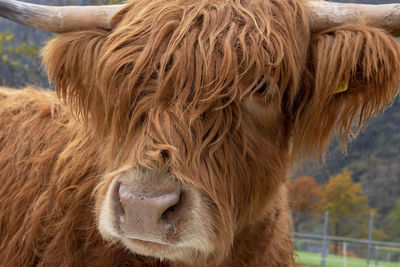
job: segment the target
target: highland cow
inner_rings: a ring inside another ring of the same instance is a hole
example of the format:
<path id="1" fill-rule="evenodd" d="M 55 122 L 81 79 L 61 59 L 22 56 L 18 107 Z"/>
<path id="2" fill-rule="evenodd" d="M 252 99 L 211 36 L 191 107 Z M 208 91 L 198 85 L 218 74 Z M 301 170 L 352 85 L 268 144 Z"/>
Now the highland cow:
<path id="1" fill-rule="evenodd" d="M 48 43 L 43 51 L 43 60 L 57 93 L 31 88 L 20 91 L 0 88 L 0 266 L 295 266 L 290 235 L 286 188 L 293 162 L 308 156 L 320 158 L 335 130 L 346 139 L 374 114 L 390 103 L 400 91 L 400 46 L 391 35 L 398 35 L 400 27 L 398 10 L 393 4 L 376 7 L 295 0 L 133 0 L 124 5 L 68 8 L 38 6 L 11 0 L 0 0 L 0 15 L 33 27 L 62 34 Z M 352 127 L 353 120 L 358 120 L 358 126 Z"/>

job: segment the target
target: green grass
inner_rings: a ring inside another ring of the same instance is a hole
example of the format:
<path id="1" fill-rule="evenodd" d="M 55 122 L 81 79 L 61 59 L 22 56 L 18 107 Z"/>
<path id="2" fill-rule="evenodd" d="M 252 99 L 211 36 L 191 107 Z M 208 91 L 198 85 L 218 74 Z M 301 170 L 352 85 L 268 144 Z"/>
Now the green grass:
<path id="1" fill-rule="evenodd" d="M 297 263 L 301 266 L 319 267 L 321 262 L 321 254 L 315 253 L 305 252 L 301 252 L 297 252 Z M 343 267 L 343 256 L 333 255 L 329 254 L 326 263 L 326 267 Z M 362 258 L 347 257 L 347 267 L 366 267 L 366 259 Z M 379 267 L 400 267 L 400 263 L 387 262 L 383 261 L 379 261 L 378 264 Z M 374 267 L 375 263 L 374 259 L 370 259 L 370 267 Z"/>

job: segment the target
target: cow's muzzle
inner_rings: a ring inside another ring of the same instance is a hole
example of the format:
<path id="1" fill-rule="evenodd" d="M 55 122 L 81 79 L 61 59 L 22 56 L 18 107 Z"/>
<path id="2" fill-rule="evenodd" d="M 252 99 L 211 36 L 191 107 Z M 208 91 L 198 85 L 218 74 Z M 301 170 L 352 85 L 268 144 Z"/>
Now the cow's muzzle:
<path id="1" fill-rule="evenodd" d="M 179 227 L 185 220 L 185 215 L 188 205 L 187 197 L 179 182 L 157 183 L 154 181 L 130 181 L 123 176 L 113 185 L 112 192 L 112 200 L 114 203 L 114 219 L 115 227 L 121 237 L 131 239 L 167 245 L 171 245 L 179 241 Z"/>

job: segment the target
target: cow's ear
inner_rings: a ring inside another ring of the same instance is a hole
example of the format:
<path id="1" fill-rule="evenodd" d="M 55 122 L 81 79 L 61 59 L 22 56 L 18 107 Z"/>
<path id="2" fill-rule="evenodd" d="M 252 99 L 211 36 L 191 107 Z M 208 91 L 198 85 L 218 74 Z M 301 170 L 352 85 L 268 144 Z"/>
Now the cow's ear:
<path id="1" fill-rule="evenodd" d="M 323 153 L 335 129 L 340 139 L 344 142 L 361 128 L 363 124 L 373 115 L 392 102 L 399 92 L 400 80 L 400 46 L 396 39 L 381 30 L 365 26 L 345 26 L 330 29 L 314 35 L 310 45 L 308 66 L 305 72 L 303 85 L 298 96 L 296 104 L 294 135 L 294 149 L 299 155 L 305 152 L 318 155 Z"/>
<path id="2" fill-rule="evenodd" d="M 93 30 L 89 31 L 82 31 L 63 34 L 51 40 L 42 51 L 43 58 L 43 62 L 46 67 L 49 79 L 54 82 L 58 96 L 65 102 L 71 106 L 71 110 L 76 114 L 85 119 L 90 115 L 95 118 L 101 118 L 98 120 L 104 120 L 105 116 L 103 107 L 104 101 L 100 91 L 98 90 L 96 68 L 99 64 L 100 51 L 103 45 L 107 31 L 99 30 Z"/>

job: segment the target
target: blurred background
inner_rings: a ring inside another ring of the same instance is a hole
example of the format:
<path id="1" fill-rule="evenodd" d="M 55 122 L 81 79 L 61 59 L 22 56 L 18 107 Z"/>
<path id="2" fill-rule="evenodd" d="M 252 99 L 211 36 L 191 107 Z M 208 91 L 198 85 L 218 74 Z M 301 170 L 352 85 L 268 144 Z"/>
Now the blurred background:
<path id="1" fill-rule="evenodd" d="M 371 119 L 368 126 L 347 148 L 345 153 L 335 140 L 331 145 L 325 163 L 307 163 L 295 173 L 292 180 L 290 202 L 294 228 L 293 237 L 297 252 L 297 260 L 301 266 L 393 266 L 400 267 L 400 103 L 398 99 L 384 113 Z M 54 35 L 25 27 L 0 19 L 0 86 L 22 88 L 31 85 L 44 88 L 50 88 L 44 69 L 40 62 L 40 49 Z M 114 4 L 121 1 L 113 0 L 28 0 L 32 3 L 62 5 L 89 5 Z M 346 1 L 342 0 L 337 2 L 353 2 L 375 4 L 391 3 L 396 2 L 382 0 Z"/>
<path id="2" fill-rule="evenodd" d="M 293 237 L 298 255 L 298 263 L 303 266 L 387 266 L 400 267 L 400 102 L 398 97 L 395 102 L 381 114 L 372 118 L 366 128 L 347 147 L 345 152 L 334 139 L 327 154 L 326 162 L 321 164 L 310 162 L 297 171 L 292 179 L 290 204 L 294 228 Z M 399 3 L 399 1 L 381 0 L 342 0 L 337 2 L 376 4 Z"/>

